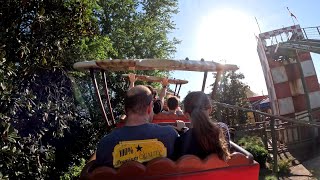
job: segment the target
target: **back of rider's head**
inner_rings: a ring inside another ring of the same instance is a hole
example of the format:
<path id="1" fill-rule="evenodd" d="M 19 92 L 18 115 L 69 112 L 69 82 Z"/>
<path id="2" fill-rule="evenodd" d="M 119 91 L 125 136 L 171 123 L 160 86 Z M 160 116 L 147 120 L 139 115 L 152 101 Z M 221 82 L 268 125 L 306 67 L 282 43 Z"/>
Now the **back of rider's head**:
<path id="1" fill-rule="evenodd" d="M 125 97 L 124 103 L 125 105 L 125 110 L 128 116 L 130 116 L 130 114 L 140 115 L 141 116 L 146 115 L 150 112 L 148 112 L 148 107 L 150 110 L 150 106 L 152 109 L 152 105 L 151 105 L 153 98 L 152 92 L 147 87 L 142 85 L 139 85 L 134 87 L 129 90 L 128 91 Z"/>
<path id="2" fill-rule="evenodd" d="M 176 110 L 178 108 L 179 104 L 177 97 L 173 96 L 169 98 L 168 97 L 167 103 L 167 107 L 168 105 L 169 110 Z"/>

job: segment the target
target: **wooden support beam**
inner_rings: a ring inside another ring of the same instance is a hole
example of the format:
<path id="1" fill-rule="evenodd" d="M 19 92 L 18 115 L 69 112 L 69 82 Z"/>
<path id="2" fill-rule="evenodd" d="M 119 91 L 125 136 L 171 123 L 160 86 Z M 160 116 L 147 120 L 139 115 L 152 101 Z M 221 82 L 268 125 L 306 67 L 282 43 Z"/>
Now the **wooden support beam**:
<path id="1" fill-rule="evenodd" d="M 91 79 L 92 77 L 92 82 L 93 82 L 96 93 L 96 95 L 98 99 L 102 114 L 102 115 L 105 120 L 107 124 L 107 128 L 111 126 L 111 125 L 107 117 L 104 105 L 103 104 L 102 99 L 100 94 L 98 85 L 95 74 L 93 69 L 90 69 Z"/>
<path id="2" fill-rule="evenodd" d="M 104 82 L 104 88 L 103 86 L 105 94 L 108 105 L 109 112 L 111 115 L 112 121 L 114 125 L 116 124 L 114 116 L 113 111 L 110 100 L 108 88 L 106 77 L 105 71 L 103 70 L 101 70 L 102 77 Z"/>

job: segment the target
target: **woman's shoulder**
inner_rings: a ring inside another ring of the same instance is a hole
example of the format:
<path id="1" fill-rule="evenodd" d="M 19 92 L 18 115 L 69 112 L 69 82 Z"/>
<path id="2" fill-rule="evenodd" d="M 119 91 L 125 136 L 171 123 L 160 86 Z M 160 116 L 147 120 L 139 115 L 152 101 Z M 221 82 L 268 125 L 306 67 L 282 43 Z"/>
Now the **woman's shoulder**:
<path id="1" fill-rule="evenodd" d="M 193 134 L 192 132 L 192 128 L 189 129 L 185 132 L 181 134 L 180 135 L 180 139 L 183 139 L 181 140 L 192 138 Z"/>

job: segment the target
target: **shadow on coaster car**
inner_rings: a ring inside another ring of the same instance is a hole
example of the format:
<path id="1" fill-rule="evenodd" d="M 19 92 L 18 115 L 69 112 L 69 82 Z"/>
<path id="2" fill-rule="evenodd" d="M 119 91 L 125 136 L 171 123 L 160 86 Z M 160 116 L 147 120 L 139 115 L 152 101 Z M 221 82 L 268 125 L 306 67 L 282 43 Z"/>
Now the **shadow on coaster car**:
<path id="1" fill-rule="evenodd" d="M 232 142 L 231 145 L 236 149 L 243 152 L 236 152 L 232 153 L 231 158 L 227 162 L 220 160 L 216 154 L 209 155 L 206 159 L 202 160 L 193 155 L 185 155 L 181 157 L 176 161 L 173 161 L 167 158 L 157 158 L 150 161 L 145 165 L 135 161 L 128 161 L 117 169 L 104 166 L 100 167 L 96 167 L 94 156 L 86 165 L 82 170 L 80 179 L 87 180 L 98 179 L 154 179 L 171 180 L 180 179 L 187 180 L 195 179 L 199 180 L 214 179 L 232 179 L 255 180 L 259 178 L 259 164 L 255 161 L 253 159 L 252 155 Z"/>
<path id="2" fill-rule="evenodd" d="M 258 179 L 259 175 L 259 164 L 253 160 L 253 156 L 248 152 L 234 143 L 230 142 L 231 146 L 235 151 L 227 162 L 220 160 L 217 155 L 213 154 L 202 160 L 195 156 L 191 155 L 187 155 L 180 157 L 176 162 L 164 157 L 154 159 L 144 164 L 134 161 L 129 161 L 124 163 L 117 169 L 109 167 L 97 167 L 94 154 L 90 160 L 83 169 L 81 175 L 80 179 L 163 179 L 168 180 L 181 179 L 185 180 L 192 179 L 202 180 L 203 179 L 243 179 L 245 180 Z M 223 71 L 237 70 L 238 66 L 226 64 L 225 65 L 213 62 L 204 61 L 184 60 L 145 59 L 127 59 L 123 60 L 115 59 L 117 60 L 95 61 L 88 61 L 75 63 L 74 68 L 80 70 L 90 70 L 96 93 L 103 115 L 108 128 L 117 124 L 113 116 L 112 109 L 109 98 L 105 71 L 149 70 L 163 70 L 170 71 L 174 70 L 191 71 L 199 71 L 204 72 L 204 76 L 202 90 L 204 90 L 207 74 L 207 72 L 217 72 L 215 81 L 211 97 L 214 98 L 221 76 Z M 105 92 L 112 120 L 110 122 L 106 115 L 104 104 L 101 98 L 95 74 L 96 70 L 101 71 L 101 75 L 104 83 L 103 87 Z M 161 115 L 154 116 L 153 123 L 162 124 L 171 124 L 176 122 L 176 120 L 183 120 L 187 125 L 191 122 L 183 116 Z M 118 127 L 122 126 L 120 121 Z"/>

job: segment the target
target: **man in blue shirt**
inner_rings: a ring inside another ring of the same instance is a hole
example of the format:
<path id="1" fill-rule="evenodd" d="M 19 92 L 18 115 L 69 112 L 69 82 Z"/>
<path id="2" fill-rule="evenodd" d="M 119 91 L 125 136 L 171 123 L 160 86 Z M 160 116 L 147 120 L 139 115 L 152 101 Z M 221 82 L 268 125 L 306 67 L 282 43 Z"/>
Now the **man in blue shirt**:
<path id="1" fill-rule="evenodd" d="M 139 158 L 147 157 L 144 155 L 140 156 L 143 151 L 143 146 L 139 145 L 138 144 L 137 149 L 127 146 L 128 147 L 120 151 L 120 155 L 119 154 L 115 147 L 123 142 L 138 140 L 152 139 L 156 139 L 161 142 L 162 142 L 165 148 L 165 153 L 169 158 L 173 156 L 174 149 L 174 145 L 175 141 L 178 136 L 177 132 L 171 127 L 167 126 L 161 126 L 154 124 L 149 123 L 153 117 L 153 99 L 151 91 L 145 86 L 139 85 L 131 88 L 127 93 L 125 99 L 125 110 L 127 116 L 125 126 L 121 128 L 113 130 L 111 133 L 102 138 L 98 145 L 96 155 L 96 161 L 98 165 L 116 166 L 115 161 L 120 161 L 113 159 L 122 156 L 121 158 L 126 155 L 132 153 L 140 153 Z M 157 153 L 151 152 L 147 152 L 152 155 L 157 156 Z M 134 156 L 128 156 L 129 160 Z M 133 157 L 134 161 L 138 157 Z"/>

